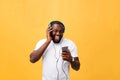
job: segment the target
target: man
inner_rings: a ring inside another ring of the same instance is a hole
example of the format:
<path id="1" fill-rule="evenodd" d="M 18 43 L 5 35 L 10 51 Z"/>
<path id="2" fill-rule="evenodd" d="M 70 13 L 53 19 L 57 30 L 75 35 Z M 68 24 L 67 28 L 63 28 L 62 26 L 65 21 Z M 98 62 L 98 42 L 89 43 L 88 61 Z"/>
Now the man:
<path id="1" fill-rule="evenodd" d="M 79 58 L 78 57 L 77 53 L 77 49 L 75 45 L 71 40 L 64 38 L 63 37 L 64 31 L 65 33 L 65 28 L 63 23 L 59 21 L 52 21 L 49 25 L 48 29 L 46 30 L 47 38 L 39 41 L 36 46 L 36 47 L 32 53 L 30 55 L 30 60 L 33 64 L 34 63 L 40 59 L 42 56 L 43 71 L 42 76 L 42 80 L 70 80 L 69 77 L 69 68 L 70 64 L 71 66 L 74 70 L 79 70 L 80 66 Z"/>

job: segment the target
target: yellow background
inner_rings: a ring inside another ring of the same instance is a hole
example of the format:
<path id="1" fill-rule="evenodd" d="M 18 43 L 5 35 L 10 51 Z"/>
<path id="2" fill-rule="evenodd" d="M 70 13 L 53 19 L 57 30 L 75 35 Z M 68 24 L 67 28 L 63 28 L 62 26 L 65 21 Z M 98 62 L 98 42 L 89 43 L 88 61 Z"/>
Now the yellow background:
<path id="1" fill-rule="evenodd" d="M 76 44 L 78 48 L 79 56 L 81 63 L 81 69 L 77 72 L 71 69 L 71 80 L 120 80 L 120 0 L 0 0 L 0 80 L 41 80 L 41 75 L 42 69 L 41 60 L 34 64 L 30 63 L 29 60 L 29 54 L 31 53 L 39 39 L 45 38 L 45 31 L 49 22 L 53 20 L 59 20 L 63 22 L 65 24 L 66 28 L 65 37 L 70 39 L 74 41 Z"/>

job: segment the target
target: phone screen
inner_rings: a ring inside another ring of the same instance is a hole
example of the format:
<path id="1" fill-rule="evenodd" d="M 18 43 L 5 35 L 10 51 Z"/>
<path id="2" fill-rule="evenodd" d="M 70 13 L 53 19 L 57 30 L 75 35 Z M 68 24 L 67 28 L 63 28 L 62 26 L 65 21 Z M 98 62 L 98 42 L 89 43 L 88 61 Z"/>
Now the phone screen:
<path id="1" fill-rule="evenodd" d="M 67 52 L 68 50 L 68 46 L 64 47 L 62 47 L 62 52 Z"/>

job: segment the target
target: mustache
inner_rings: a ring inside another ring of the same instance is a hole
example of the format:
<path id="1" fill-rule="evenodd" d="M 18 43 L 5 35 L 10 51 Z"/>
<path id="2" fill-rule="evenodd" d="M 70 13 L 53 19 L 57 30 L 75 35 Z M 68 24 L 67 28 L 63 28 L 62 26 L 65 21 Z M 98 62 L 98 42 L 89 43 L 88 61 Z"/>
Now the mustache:
<path id="1" fill-rule="evenodd" d="M 52 35 L 52 38 L 55 38 L 55 36 L 59 36 L 61 38 L 63 36 L 57 35 Z"/>

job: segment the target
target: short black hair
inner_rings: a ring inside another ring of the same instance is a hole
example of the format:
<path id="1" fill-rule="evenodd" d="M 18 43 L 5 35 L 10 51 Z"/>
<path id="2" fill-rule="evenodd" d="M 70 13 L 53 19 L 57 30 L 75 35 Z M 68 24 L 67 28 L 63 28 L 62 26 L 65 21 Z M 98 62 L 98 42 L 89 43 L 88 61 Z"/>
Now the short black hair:
<path id="1" fill-rule="evenodd" d="M 51 21 L 49 24 L 49 26 L 51 26 L 55 24 L 58 24 L 62 26 L 63 28 L 63 34 L 65 31 L 65 27 L 63 23 L 57 20 L 53 20 L 55 21 Z"/>

